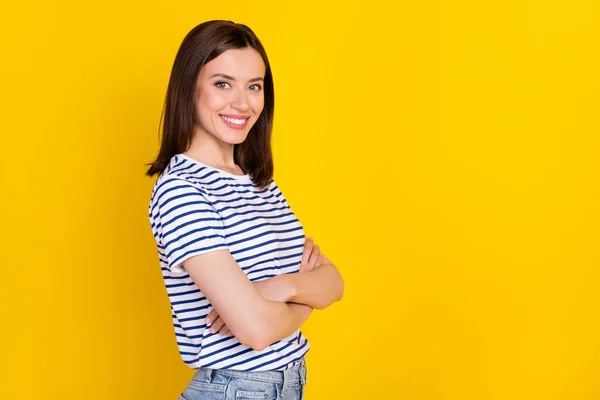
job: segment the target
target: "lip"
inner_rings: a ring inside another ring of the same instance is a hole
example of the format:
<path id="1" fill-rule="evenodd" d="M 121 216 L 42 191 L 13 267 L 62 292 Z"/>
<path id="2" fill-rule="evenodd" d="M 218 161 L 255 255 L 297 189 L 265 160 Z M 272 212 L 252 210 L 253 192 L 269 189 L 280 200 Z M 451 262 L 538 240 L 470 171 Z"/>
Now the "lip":
<path id="1" fill-rule="evenodd" d="M 248 116 L 230 115 L 224 114 L 220 114 L 220 118 L 225 125 L 233 129 L 240 130 L 242 130 L 246 128 L 250 117 Z M 223 117 L 238 119 L 245 119 L 244 123 L 240 125 L 233 124 L 224 119 Z"/>
<path id="2" fill-rule="evenodd" d="M 250 116 L 245 115 L 241 115 L 225 114 L 219 114 L 222 116 L 229 117 L 227 118 L 242 119 L 246 119 L 250 117 Z"/>

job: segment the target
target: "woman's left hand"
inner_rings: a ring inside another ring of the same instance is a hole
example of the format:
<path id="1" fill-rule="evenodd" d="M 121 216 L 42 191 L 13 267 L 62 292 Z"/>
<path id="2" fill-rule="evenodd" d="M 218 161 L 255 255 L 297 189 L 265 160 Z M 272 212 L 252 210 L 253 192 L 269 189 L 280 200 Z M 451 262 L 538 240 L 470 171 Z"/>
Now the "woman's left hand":
<path id="1" fill-rule="evenodd" d="M 255 287 L 264 298 L 269 301 L 286 302 L 293 294 L 294 289 L 286 275 L 277 275 L 277 276 L 261 281 L 254 282 Z M 304 245 L 302 258 L 300 266 L 299 273 L 304 273 L 310 271 L 319 266 L 323 263 L 323 256 L 318 245 L 314 245 L 314 240 L 311 238 L 307 238 Z M 234 336 L 214 308 L 209 313 L 206 318 L 206 324 L 210 324 L 214 320 L 210 329 L 210 333 L 218 333 L 223 336 Z"/>

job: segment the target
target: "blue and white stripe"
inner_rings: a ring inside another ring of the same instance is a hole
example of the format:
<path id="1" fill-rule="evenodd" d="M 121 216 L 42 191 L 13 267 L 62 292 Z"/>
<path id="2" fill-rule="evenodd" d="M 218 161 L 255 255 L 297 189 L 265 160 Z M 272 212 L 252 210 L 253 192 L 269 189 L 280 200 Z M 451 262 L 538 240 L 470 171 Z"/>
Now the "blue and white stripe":
<path id="1" fill-rule="evenodd" d="M 311 346 L 300 330 L 258 352 L 242 344 L 234 337 L 225 337 L 210 333 L 204 321 L 212 306 L 182 267 L 182 262 L 193 256 L 219 249 L 228 249 L 238 264 L 252 282 L 279 275 L 298 272 L 305 238 L 304 230 L 274 181 L 265 190 L 253 185 L 250 175 L 239 176 L 205 165 L 183 154 L 173 156 L 168 166 L 155 182 L 149 207 L 149 220 L 157 244 L 159 261 L 171 306 L 176 338 L 183 361 L 193 369 L 202 366 L 218 369 L 231 369 L 249 371 L 283 370 L 297 364 Z"/>

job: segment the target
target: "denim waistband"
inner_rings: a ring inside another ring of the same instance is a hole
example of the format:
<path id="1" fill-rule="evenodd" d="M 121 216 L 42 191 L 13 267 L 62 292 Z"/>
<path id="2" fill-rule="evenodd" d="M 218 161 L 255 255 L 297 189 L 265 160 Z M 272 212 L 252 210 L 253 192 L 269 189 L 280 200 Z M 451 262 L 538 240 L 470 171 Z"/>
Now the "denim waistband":
<path id="1" fill-rule="evenodd" d="M 213 369 L 205 367 L 199 367 L 193 379 L 197 381 L 210 383 L 212 374 L 217 373 L 223 375 L 245 379 L 273 383 L 281 383 L 285 385 L 292 384 L 306 384 L 306 376 L 307 374 L 306 363 L 303 358 L 298 364 L 283 371 L 244 371 L 228 369 Z"/>

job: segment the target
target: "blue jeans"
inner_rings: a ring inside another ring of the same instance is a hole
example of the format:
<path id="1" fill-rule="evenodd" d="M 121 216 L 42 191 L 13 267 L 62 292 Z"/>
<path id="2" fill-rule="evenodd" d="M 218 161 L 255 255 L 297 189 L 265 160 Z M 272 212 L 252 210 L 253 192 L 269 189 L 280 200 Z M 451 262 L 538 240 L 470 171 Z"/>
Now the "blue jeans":
<path id="1" fill-rule="evenodd" d="M 178 400 L 246 400 L 250 399 L 303 400 L 304 389 L 307 373 L 306 364 L 303 359 L 301 363 L 284 371 L 272 371 L 252 372 L 232 370 L 220 370 L 201 367 L 197 371 L 187 387 L 180 396 Z"/>

